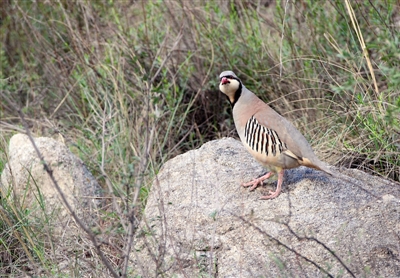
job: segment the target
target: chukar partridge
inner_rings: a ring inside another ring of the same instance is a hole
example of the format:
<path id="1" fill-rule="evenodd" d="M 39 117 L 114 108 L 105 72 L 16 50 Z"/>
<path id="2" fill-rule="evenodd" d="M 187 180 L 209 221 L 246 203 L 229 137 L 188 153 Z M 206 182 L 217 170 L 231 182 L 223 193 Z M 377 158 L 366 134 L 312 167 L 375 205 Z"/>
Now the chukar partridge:
<path id="1" fill-rule="evenodd" d="M 301 166 L 301 165 L 320 170 L 332 175 L 323 162 L 318 159 L 304 136 L 287 120 L 276 112 L 243 85 L 240 79 L 231 71 L 223 71 L 219 77 L 220 79 L 219 90 L 227 96 L 232 106 L 232 112 L 234 121 L 237 131 L 244 146 L 262 166 L 269 168 L 270 172 L 263 176 L 255 179 L 250 182 L 242 184 L 245 188 L 251 186 L 250 190 L 253 190 L 264 181 L 276 173 L 278 174 L 278 179 L 276 191 L 270 191 L 268 195 L 261 197 L 261 199 L 271 199 L 277 197 L 280 193 L 284 175 L 284 170 Z"/>

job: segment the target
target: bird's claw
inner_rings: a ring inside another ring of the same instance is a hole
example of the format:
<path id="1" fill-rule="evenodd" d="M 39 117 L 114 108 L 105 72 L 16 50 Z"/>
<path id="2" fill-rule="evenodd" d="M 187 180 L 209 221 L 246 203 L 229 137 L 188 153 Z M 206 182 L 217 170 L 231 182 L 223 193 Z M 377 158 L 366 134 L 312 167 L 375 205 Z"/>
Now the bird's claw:
<path id="1" fill-rule="evenodd" d="M 263 181 L 267 179 L 274 174 L 271 172 L 268 173 L 258 178 L 254 178 L 253 181 L 247 183 L 243 183 L 242 185 L 243 187 L 247 187 L 251 186 L 250 191 L 252 191 L 256 189 L 259 185 L 262 185 Z"/>
<path id="2" fill-rule="evenodd" d="M 268 195 L 267 195 L 260 197 L 260 200 L 266 200 L 276 198 L 278 195 L 279 197 L 280 191 L 276 190 L 278 191 L 271 191 L 267 192 L 270 194 Z"/>
<path id="3" fill-rule="evenodd" d="M 243 183 L 242 185 L 243 187 L 247 187 L 251 186 L 252 187 L 248 190 L 252 191 L 256 189 L 259 185 L 260 184 L 263 182 L 261 181 L 260 180 L 255 178 L 254 180 L 253 178 L 253 181 L 247 183 Z"/>

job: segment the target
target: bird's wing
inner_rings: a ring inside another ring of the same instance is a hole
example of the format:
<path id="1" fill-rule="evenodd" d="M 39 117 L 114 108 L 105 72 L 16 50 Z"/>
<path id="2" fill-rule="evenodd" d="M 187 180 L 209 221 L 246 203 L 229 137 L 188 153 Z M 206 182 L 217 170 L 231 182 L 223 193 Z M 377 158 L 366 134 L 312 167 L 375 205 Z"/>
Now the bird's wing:
<path id="1" fill-rule="evenodd" d="M 262 108 L 257 111 L 253 116 L 258 122 L 262 126 L 269 130 L 273 130 L 276 134 L 280 141 L 286 146 L 284 154 L 300 160 L 306 158 L 312 161 L 317 160 L 319 161 L 315 155 L 310 145 L 303 135 L 287 120 L 276 112 L 266 104 Z"/>

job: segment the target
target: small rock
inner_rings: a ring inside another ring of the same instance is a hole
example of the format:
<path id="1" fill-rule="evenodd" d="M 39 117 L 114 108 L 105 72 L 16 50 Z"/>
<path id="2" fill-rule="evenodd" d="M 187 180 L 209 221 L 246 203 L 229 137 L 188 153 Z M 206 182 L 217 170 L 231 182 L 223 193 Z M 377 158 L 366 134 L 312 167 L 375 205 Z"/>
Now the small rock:
<path id="1" fill-rule="evenodd" d="M 46 214 L 58 217 L 59 232 L 64 232 L 64 228 L 70 220 L 70 213 L 64 204 L 49 175 L 46 171 L 27 135 L 17 134 L 11 138 L 9 146 L 9 160 L 4 169 L 1 176 L 1 189 L 3 198 L 10 198 L 17 203 L 20 209 L 28 210 L 28 217 L 42 217 Z M 70 150 L 63 144 L 51 138 L 40 137 L 34 139 L 36 145 L 43 156 L 45 161 L 52 171 L 54 177 L 71 207 L 85 223 L 90 225 L 91 221 L 95 219 L 95 209 L 99 208 L 100 203 L 97 198 L 101 196 L 101 189 L 99 185 L 80 159 L 70 152 Z"/>

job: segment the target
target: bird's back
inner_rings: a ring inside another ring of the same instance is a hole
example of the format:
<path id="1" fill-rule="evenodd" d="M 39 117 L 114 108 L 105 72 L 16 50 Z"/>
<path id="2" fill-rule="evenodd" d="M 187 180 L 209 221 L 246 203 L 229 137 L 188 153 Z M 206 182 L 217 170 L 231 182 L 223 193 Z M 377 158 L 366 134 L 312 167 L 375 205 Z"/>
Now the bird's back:
<path id="1" fill-rule="evenodd" d="M 274 160 L 273 158 L 268 161 L 273 164 L 275 161 L 286 164 L 284 168 L 291 168 L 303 165 L 330 173 L 329 172 L 323 162 L 318 159 L 307 140 L 290 122 L 280 115 L 249 90 L 243 86 L 242 90 L 242 94 L 239 101 L 235 105 L 233 109 L 233 115 L 237 131 L 243 143 L 246 145 L 245 131 L 246 123 L 253 117 L 263 126 L 268 129 L 275 131 L 280 140 L 286 145 L 288 152 L 281 154 L 282 155 L 286 155 L 290 154 L 290 156 Z M 254 152 L 252 153 L 258 161 L 263 157 Z M 292 161 L 295 156 L 299 157 L 297 161 Z M 295 154 L 292 158 L 291 154 Z"/>

